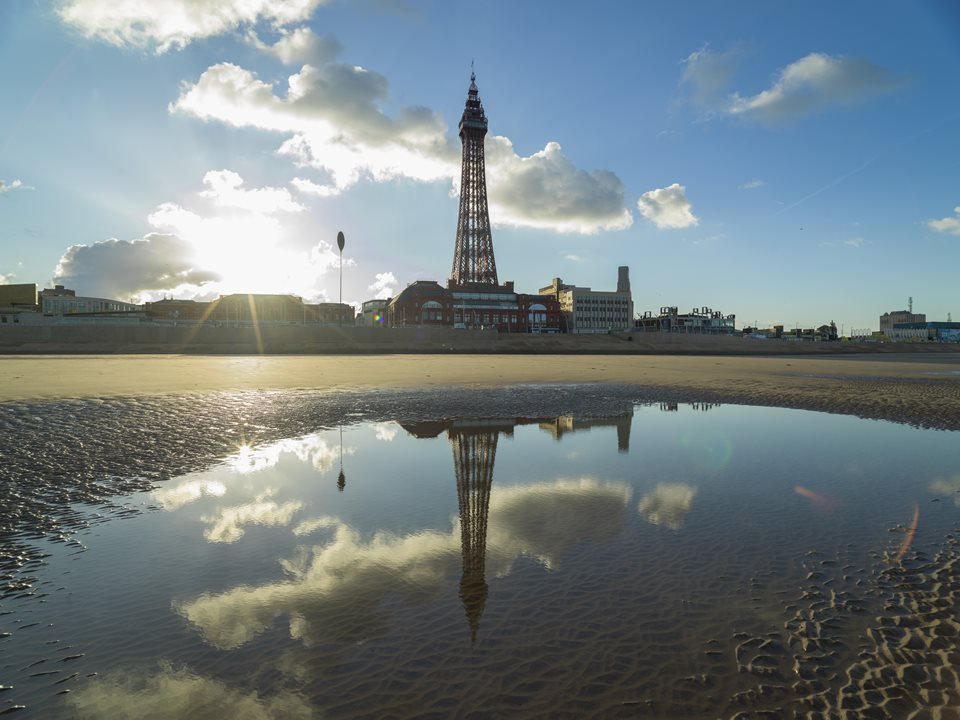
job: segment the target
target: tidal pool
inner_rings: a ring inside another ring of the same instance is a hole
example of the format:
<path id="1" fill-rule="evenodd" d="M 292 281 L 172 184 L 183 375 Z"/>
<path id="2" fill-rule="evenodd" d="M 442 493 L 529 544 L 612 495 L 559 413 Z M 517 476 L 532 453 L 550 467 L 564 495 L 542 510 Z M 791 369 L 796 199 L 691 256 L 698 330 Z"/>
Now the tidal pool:
<path id="1" fill-rule="evenodd" d="M 925 707 L 958 712 L 960 550 L 955 536 L 960 502 L 960 458 L 955 433 L 793 410 L 669 402 L 633 405 L 602 415 L 571 413 L 538 417 L 474 417 L 352 423 L 247 446 L 212 466 L 156 482 L 153 490 L 131 494 L 109 515 L 83 505 L 69 509 L 91 520 L 65 544 L 25 535 L 23 541 L 47 554 L 29 593 L 9 594 L 0 605 L 0 710 L 25 716 L 74 718 L 701 717 L 790 717 L 830 710 L 838 717 L 906 717 Z"/>

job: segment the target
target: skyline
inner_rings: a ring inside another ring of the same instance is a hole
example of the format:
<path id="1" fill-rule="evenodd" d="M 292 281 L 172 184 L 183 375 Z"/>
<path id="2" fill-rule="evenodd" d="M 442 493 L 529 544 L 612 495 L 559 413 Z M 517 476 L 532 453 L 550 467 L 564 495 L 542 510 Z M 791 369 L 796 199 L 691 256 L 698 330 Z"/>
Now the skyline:
<path id="1" fill-rule="evenodd" d="M 466 97 L 472 59 L 489 124 L 486 148 L 490 215 L 500 277 L 531 293 L 554 278 L 600 290 L 614 288 L 618 265 L 630 265 L 636 311 L 707 306 L 737 315 L 738 324 L 877 327 L 879 314 L 913 305 L 932 321 L 960 311 L 949 270 L 960 262 L 960 100 L 950 91 L 960 52 L 960 10 L 945 1 L 904 6 L 742 3 L 736 16 L 703 2 L 681 8 L 601 4 L 588 14 L 573 3 L 557 3 L 548 17 L 534 8 L 492 3 L 477 17 L 468 5 L 375 0 L 360 2 L 214 0 L 215 16 L 188 0 L 114 4 L 101 0 L 67 0 L 50 7 L 22 0 L 0 6 L 0 72 L 8 111 L 0 119 L 0 282 L 62 283 L 87 294 L 145 301 L 167 295 L 202 298 L 230 292 L 292 292 L 311 300 L 337 301 L 337 230 L 345 232 L 344 301 L 358 302 L 398 291 L 414 280 L 448 278 L 456 233 L 460 152 L 457 124 Z"/>

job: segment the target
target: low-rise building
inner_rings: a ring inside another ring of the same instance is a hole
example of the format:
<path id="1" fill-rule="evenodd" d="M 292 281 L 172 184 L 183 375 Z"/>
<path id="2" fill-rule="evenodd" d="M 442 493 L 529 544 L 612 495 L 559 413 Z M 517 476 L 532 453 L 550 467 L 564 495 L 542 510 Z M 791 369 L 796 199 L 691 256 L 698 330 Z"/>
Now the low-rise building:
<path id="1" fill-rule="evenodd" d="M 358 319 L 359 324 L 364 327 L 381 327 L 386 325 L 387 309 L 391 299 L 386 299 L 374 299 L 363 302 L 361 308 L 361 312 Z"/>
<path id="2" fill-rule="evenodd" d="M 886 337 L 895 341 L 938 342 L 960 342 L 960 322 L 951 322 L 934 321 L 928 322 L 896 323 L 893 328 L 885 332 Z"/>
<path id="3" fill-rule="evenodd" d="M 889 331 L 893 330 L 895 325 L 899 324 L 914 323 L 926 323 L 926 316 L 922 313 L 913 313 L 912 308 L 909 310 L 902 310 L 892 311 L 882 314 L 879 319 L 880 325 L 880 332 L 889 335 Z"/>
<path id="4" fill-rule="evenodd" d="M 39 305 L 38 286 L 34 283 L 19 283 L 17 284 L 6 284 L 0 285 L 0 310 L 10 313 L 19 311 L 34 312 L 38 310 Z"/>
<path id="5" fill-rule="evenodd" d="M 561 316 L 561 327 L 563 331 L 574 334 L 593 334 L 626 331 L 632 327 L 633 317 L 633 304 L 629 278 L 629 268 L 621 265 L 618 269 L 618 278 L 617 289 L 613 291 L 602 291 L 563 283 L 562 278 L 554 278 L 549 286 L 540 288 L 540 295 L 555 298 L 559 305 Z"/>
<path id="6" fill-rule="evenodd" d="M 74 290 L 66 288 L 62 285 L 57 285 L 53 288 L 44 289 L 39 293 L 42 313 L 46 315 L 62 315 L 120 313 L 138 312 L 142 309 L 140 305 L 107 298 L 77 296 Z"/>
<path id="7" fill-rule="evenodd" d="M 651 311 L 647 311 L 634 322 L 635 330 L 639 332 L 658 332 L 730 335 L 737 334 L 734 314 L 725 315 L 708 307 L 694 308 L 688 313 L 681 313 L 676 306 L 662 306 L 658 316 L 654 316 Z"/>

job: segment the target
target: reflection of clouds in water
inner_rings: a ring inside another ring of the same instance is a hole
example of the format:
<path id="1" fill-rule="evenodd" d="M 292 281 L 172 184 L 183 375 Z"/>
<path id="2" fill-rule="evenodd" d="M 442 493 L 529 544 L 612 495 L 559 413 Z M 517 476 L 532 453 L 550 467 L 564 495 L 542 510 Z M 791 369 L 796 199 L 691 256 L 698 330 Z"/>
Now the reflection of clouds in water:
<path id="1" fill-rule="evenodd" d="M 274 492 L 268 489 L 249 503 L 233 507 L 219 508 L 214 516 L 202 516 L 201 521 L 212 524 L 204 533 L 204 537 L 211 542 L 222 543 L 231 543 L 241 538 L 245 532 L 242 526 L 254 524 L 269 526 L 283 526 L 290 523 L 294 514 L 303 506 L 302 502 L 292 501 L 280 504 L 268 499 Z"/>
<path id="2" fill-rule="evenodd" d="M 697 492 L 697 488 L 683 483 L 661 483 L 641 498 L 638 507 L 638 512 L 649 522 L 656 525 L 664 525 L 672 529 L 679 529 L 687 512 L 689 512 L 693 499 Z"/>
<path id="3" fill-rule="evenodd" d="M 205 595 L 177 606 L 177 610 L 198 628 L 208 642 L 222 649 L 238 648 L 269 627 L 277 616 L 288 615 L 291 636 L 308 645 L 324 640 L 361 640 L 386 632 L 388 619 L 379 604 L 387 594 L 397 593 L 412 601 L 429 600 L 445 587 L 449 577 L 461 571 L 460 523 L 456 523 L 449 533 L 427 530 L 400 537 L 378 531 L 368 542 L 352 527 L 337 521 L 332 541 L 323 546 L 301 546 L 294 558 L 281 563 L 291 579 L 257 587 L 241 587 L 216 595 Z M 501 576 L 508 574 L 514 561 L 521 556 L 536 557 L 548 568 L 556 567 L 562 555 L 582 540 L 604 540 L 615 536 L 622 528 L 624 509 L 632 494 L 628 486 L 585 479 L 492 490 L 490 499 L 486 565 L 489 572 Z M 322 526 L 330 527 L 329 519 L 318 518 Z"/>
<path id="4" fill-rule="evenodd" d="M 398 433 L 398 427 L 396 423 L 390 422 L 386 422 L 384 423 L 373 423 L 372 426 L 375 432 L 376 439 L 381 441 L 392 442 Z"/>
<path id="5" fill-rule="evenodd" d="M 218 497 L 222 497 L 226 491 L 226 487 L 222 482 L 215 480 L 192 480 L 181 483 L 174 487 L 165 487 L 151 491 L 151 497 L 165 510 L 172 511 L 198 499 L 204 495 Z"/>
<path id="6" fill-rule="evenodd" d="M 938 477 L 929 483 L 928 488 L 931 493 L 937 495 L 952 496 L 954 504 L 960 507 L 960 476 L 960 472 L 948 478 L 944 478 Z"/>
<path id="7" fill-rule="evenodd" d="M 227 463 L 234 472 L 247 474 L 261 471 L 275 466 L 284 454 L 292 454 L 302 462 L 310 465 L 320 472 L 328 471 L 341 456 L 340 446 L 329 444 L 323 436 L 316 434 L 300 438 L 288 439 L 258 448 L 241 448 L 237 454 L 228 459 Z M 355 453 L 355 448 L 346 447 L 342 449 L 345 456 Z"/>
<path id="8" fill-rule="evenodd" d="M 193 674 L 185 668 L 175 669 L 167 663 L 162 663 L 155 673 L 119 671 L 110 673 L 92 680 L 88 685 L 70 694 L 68 699 L 73 711 L 71 715 L 79 720 L 110 718 L 137 718 L 143 720 L 171 720 L 201 718 L 228 717 L 234 720 L 270 720 L 282 718 L 297 720 L 314 717 L 314 712 L 306 701 L 294 693 L 284 692 L 268 697 L 260 697 L 256 691 L 246 691 L 234 688 L 218 680 Z"/>
<path id="9" fill-rule="evenodd" d="M 320 529 L 335 528 L 340 524 L 339 520 L 333 517 L 325 516 L 317 518 L 301 521 L 293 530 L 294 535 L 299 536 L 309 535 Z"/>
<path id="10" fill-rule="evenodd" d="M 260 448 L 242 447 L 224 462 L 235 474 L 250 474 L 276 466 L 284 454 L 290 454 L 320 472 L 324 472 L 332 468 L 341 455 L 339 446 L 330 444 L 321 435 L 312 435 L 301 438 L 288 439 Z M 227 487 L 221 479 L 196 479 L 186 480 L 175 486 L 166 486 L 151 491 L 151 498 L 167 511 L 174 511 L 205 496 L 222 497 L 227 493 Z M 357 449 L 346 446 L 343 450 L 344 455 L 353 455 Z M 216 470 L 212 473 L 223 475 L 222 470 Z"/>

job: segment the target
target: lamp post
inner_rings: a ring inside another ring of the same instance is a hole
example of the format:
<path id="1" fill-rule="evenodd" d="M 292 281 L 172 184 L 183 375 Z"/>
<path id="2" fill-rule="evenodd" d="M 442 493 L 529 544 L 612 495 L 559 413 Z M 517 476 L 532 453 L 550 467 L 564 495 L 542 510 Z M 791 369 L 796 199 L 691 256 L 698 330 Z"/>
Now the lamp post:
<path id="1" fill-rule="evenodd" d="M 345 239 L 343 231 L 338 231 L 337 240 L 340 256 L 339 266 L 340 284 L 340 298 L 338 311 L 339 325 L 342 329 L 342 322 L 343 318 L 342 311 L 342 255 L 345 244 Z"/>

